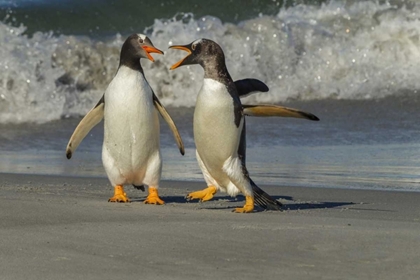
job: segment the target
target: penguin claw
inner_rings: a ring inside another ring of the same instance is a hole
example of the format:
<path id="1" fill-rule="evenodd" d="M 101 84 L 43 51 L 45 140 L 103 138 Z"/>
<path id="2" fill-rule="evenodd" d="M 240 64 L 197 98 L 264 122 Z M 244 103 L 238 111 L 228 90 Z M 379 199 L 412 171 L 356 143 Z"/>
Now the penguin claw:
<path id="1" fill-rule="evenodd" d="M 213 198 L 214 195 L 217 191 L 216 187 L 212 186 L 208 186 L 207 188 L 200 191 L 192 192 L 186 195 L 186 200 L 189 201 L 196 199 L 198 199 L 200 202 L 204 202 L 209 200 Z"/>
<path id="2" fill-rule="evenodd" d="M 129 198 L 127 197 L 125 193 L 123 194 L 125 195 L 115 196 L 115 195 L 107 200 L 109 201 L 107 202 L 113 202 L 126 203 L 131 202 Z"/>
<path id="3" fill-rule="evenodd" d="M 127 196 L 127 195 L 124 191 L 123 186 L 119 185 L 116 185 L 114 189 L 114 196 L 108 199 L 108 202 L 115 202 L 126 203 L 130 202 L 130 200 Z"/>
<path id="4" fill-rule="evenodd" d="M 253 206 L 251 209 L 246 207 L 242 207 L 240 208 L 236 208 L 231 212 L 238 213 L 249 213 L 253 212 L 253 208 L 254 210 Z"/>
<path id="5" fill-rule="evenodd" d="M 115 202 L 126 203 L 131 202 L 130 199 L 126 198 L 127 199 L 121 198 L 110 197 L 112 198 L 108 199 L 108 202 Z"/>
<path id="6" fill-rule="evenodd" d="M 144 202 L 145 204 L 162 205 L 166 203 L 158 197 L 147 197 L 145 201 Z"/>
<path id="7" fill-rule="evenodd" d="M 162 205 L 166 203 L 160 198 L 158 194 L 158 190 L 156 188 L 150 187 L 149 188 L 149 194 L 145 201 L 143 202 L 146 204 Z"/>
<path id="8" fill-rule="evenodd" d="M 246 196 L 246 202 L 244 206 L 245 207 L 238 208 L 236 208 L 232 211 L 235 213 L 252 213 L 254 209 L 254 198 L 250 196 Z"/>

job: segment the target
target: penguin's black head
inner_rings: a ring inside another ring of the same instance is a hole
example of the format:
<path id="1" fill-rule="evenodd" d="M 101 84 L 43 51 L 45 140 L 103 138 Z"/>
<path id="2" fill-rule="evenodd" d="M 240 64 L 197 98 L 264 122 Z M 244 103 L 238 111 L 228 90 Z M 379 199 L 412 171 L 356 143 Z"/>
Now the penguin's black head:
<path id="1" fill-rule="evenodd" d="M 154 60 L 150 53 L 156 53 L 163 54 L 162 51 L 154 47 L 152 43 L 148 37 L 142 34 L 131 34 L 126 40 L 123 45 L 121 50 L 120 61 L 121 64 L 126 64 L 130 65 L 132 63 L 139 63 L 139 59 L 143 58 L 147 58 L 153 62 Z"/>
<path id="2" fill-rule="evenodd" d="M 218 44 L 211 40 L 203 38 L 195 41 L 187 45 L 175 45 L 170 47 L 170 48 L 182 50 L 189 52 L 187 56 L 170 67 L 171 71 L 172 70 L 184 65 L 188 65 L 199 64 L 204 68 L 211 64 L 223 64 L 224 66 L 225 60 L 223 51 Z"/>

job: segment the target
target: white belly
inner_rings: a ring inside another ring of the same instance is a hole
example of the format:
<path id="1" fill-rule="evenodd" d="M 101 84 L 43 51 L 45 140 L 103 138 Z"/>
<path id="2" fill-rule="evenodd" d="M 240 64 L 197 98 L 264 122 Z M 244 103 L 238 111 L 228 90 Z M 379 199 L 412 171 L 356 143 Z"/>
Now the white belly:
<path id="1" fill-rule="evenodd" d="M 223 169 L 223 165 L 230 157 L 236 158 L 238 149 L 243 122 L 237 127 L 235 123 L 234 107 L 232 98 L 223 84 L 210 79 L 204 79 L 204 83 L 202 88 L 199 93 L 194 114 L 194 137 L 197 151 L 208 172 L 220 186 L 226 188 L 230 181 Z"/>
<path id="2" fill-rule="evenodd" d="M 102 157 L 104 166 L 112 185 L 134 184 L 138 185 L 143 184 L 151 185 L 158 184 L 160 178 L 161 164 L 159 146 L 159 121 L 157 113 L 153 103 L 153 94 L 151 89 L 141 73 L 132 70 L 128 68 L 121 67 L 105 93 L 104 140 Z"/>

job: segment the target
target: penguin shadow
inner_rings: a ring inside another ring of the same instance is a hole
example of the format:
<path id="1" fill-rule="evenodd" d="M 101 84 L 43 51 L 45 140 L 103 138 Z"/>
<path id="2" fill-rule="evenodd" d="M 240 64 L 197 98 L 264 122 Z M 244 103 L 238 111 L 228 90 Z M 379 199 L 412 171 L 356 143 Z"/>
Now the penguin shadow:
<path id="1" fill-rule="evenodd" d="M 161 196 L 161 199 L 164 200 L 165 204 L 176 203 L 188 203 L 184 196 Z M 140 196 L 136 197 L 130 197 L 130 201 L 134 203 L 143 203 L 146 199 L 148 197 L 144 196 Z"/>
<path id="2" fill-rule="evenodd" d="M 184 198 L 186 202 L 192 204 L 196 204 L 200 206 L 200 209 L 211 210 L 222 210 L 226 209 L 233 210 L 239 207 L 242 207 L 245 202 L 245 197 L 241 196 L 236 197 L 226 196 L 215 196 L 213 199 L 205 202 L 201 202 L 197 200 L 187 200 Z M 288 196 L 271 196 L 276 199 L 292 200 L 292 197 Z M 254 212 L 263 212 L 267 210 L 259 206 L 255 205 Z M 286 209 L 281 209 L 284 210 Z"/>
<path id="3" fill-rule="evenodd" d="M 245 201 L 244 197 L 240 196 L 233 198 L 229 196 L 219 196 L 215 197 L 211 200 L 205 202 L 201 202 L 197 200 L 187 200 L 185 196 L 165 196 L 161 198 L 165 201 L 165 204 L 169 204 L 173 203 L 180 204 L 194 204 L 201 207 L 199 209 L 213 210 L 234 209 L 241 206 Z M 315 202 L 296 201 L 290 196 L 271 196 L 275 199 L 283 204 L 282 211 L 296 211 L 303 210 L 326 209 L 338 208 L 346 206 L 356 205 L 358 203 L 350 202 Z M 136 203 L 143 203 L 147 196 L 139 196 L 135 197 L 130 197 L 131 202 Z M 262 212 L 266 211 L 266 210 L 256 205 L 254 211 L 258 212 Z"/>
<path id="4" fill-rule="evenodd" d="M 165 202 L 165 204 L 175 203 L 184 204 L 196 204 L 201 205 L 203 209 L 221 209 L 236 208 L 239 206 L 237 205 L 224 207 L 220 204 L 229 203 L 234 203 L 245 202 L 245 197 L 239 197 L 233 198 L 229 196 L 216 196 L 212 199 L 208 201 L 202 202 L 198 200 L 187 200 L 186 195 L 182 196 L 177 196 L 160 196 Z M 146 200 L 147 196 L 130 196 L 130 201 L 135 203 L 142 202 Z M 221 205 L 220 207 L 213 206 L 216 204 Z M 205 207 L 206 205 L 210 206 L 209 208 Z"/>
<path id="5" fill-rule="evenodd" d="M 165 203 L 181 203 L 179 204 L 185 203 L 189 203 L 189 201 L 184 197 L 186 196 L 166 196 L 164 197 Z"/>
<path id="6" fill-rule="evenodd" d="M 396 211 L 373 208 L 368 207 L 370 206 L 363 207 L 363 205 L 369 205 L 369 203 L 361 202 L 335 202 L 327 201 L 323 202 L 315 201 L 296 201 L 291 198 L 287 202 L 281 201 L 283 205 L 282 210 L 291 211 L 307 210 L 322 209 L 331 209 L 335 208 L 342 209 L 347 209 L 362 211 L 390 212 L 394 212 Z M 282 197 L 280 197 L 273 197 L 278 199 Z"/>
<path id="7" fill-rule="evenodd" d="M 243 204 L 245 202 L 245 198 L 241 196 L 240 197 L 220 196 L 215 196 L 214 198 L 208 201 L 203 202 L 196 200 L 187 200 L 186 198 L 187 203 L 191 204 L 195 204 L 201 207 L 200 208 L 200 209 L 211 210 L 217 210 L 230 209 L 232 210 L 236 208 L 240 207 L 241 203 Z"/>
<path id="8" fill-rule="evenodd" d="M 143 203 L 146 199 L 146 197 L 130 197 L 130 202 L 133 203 Z"/>
<path id="9" fill-rule="evenodd" d="M 356 205 L 358 203 L 350 202 L 336 202 L 328 201 L 324 202 L 312 201 L 309 202 L 305 201 L 295 201 L 292 196 L 271 196 L 276 200 L 283 204 L 281 211 L 291 211 L 306 210 L 323 209 L 327 209 L 338 208 L 346 206 Z M 225 199 L 229 199 L 233 202 L 245 201 L 245 197 L 240 197 L 232 199 L 231 197 L 225 197 Z M 259 212 L 270 211 L 256 205 L 254 211 Z M 227 206 L 226 209 L 235 208 L 238 206 Z M 221 208 L 215 208 L 213 209 L 223 209 Z"/>
<path id="10" fill-rule="evenodd" d="M 290 203 L 283 203 L 283 210 L 292 211 L 304 210 L 325 209 L 339 208 L 345 206 L 349 206 L 354 205 L 357 203 L 349 202 L 297 202 L 292 200 L 292 202 Z"/>

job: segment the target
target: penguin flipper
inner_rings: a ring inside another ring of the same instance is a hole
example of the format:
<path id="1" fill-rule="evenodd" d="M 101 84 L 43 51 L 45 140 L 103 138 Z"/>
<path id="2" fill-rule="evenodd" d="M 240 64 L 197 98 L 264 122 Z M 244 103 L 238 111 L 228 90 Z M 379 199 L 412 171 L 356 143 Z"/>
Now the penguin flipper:
<path id="1" fill-rule="evenodd" d="M 185 153 L 184 145 L 182 139 L 176 126 L 169 114 L 163 106 L 158 99 L 155 94 L 153 94 L 153 98 L 154 104 L 156 108 L 159 112 L 163 118 L 168 124 L 173 133 L 176 142 L 179 148 L 181 154 L 184 155 Z"/>
<path id="2" fill-rule="evenodd" d="M 260 81 L 256 79 L 245 79 L 241 80 L 238 80 L 234 82 L 235 86 L 236 86 L 237 92 L 240 97 L 244 97 L 250 94 L 257 92 L 267 92 L 269 89 L 267 85 L 261 81 Z"/>
<path id="3" fill-rule="evenodd" d="M 248 116 L 265 117 L 273 117 L 271 116 L 283 117 L 302 118 L 314 121 L 319 121 L 319 118 L 314 115 L 310 113 L 301 111 L 296 109 L 273 105 L 242 105 L 244 114 Z"/>
<path id="4" fill-rule="evenodd" d="M 254 197 L 254 203 L 259 206 L 267 210 L 282 211 L 282 208 L 283 204 L 273 198 L 268 194 L 265 192 L 260 188 L 250 179 L 250 182 L 252 186 L 252 189 Z"/>
<path id="5" fill-rule="evenodd" d="M 92 128 L 98 124 L 104 117 L 104 97 L 102 97 L 95 107 L 89 111 L 86 115 L 80 122 L 73 133 L 68 143 L 66 150 L 66 155 L 69 160 L 73 153 Z"/>

